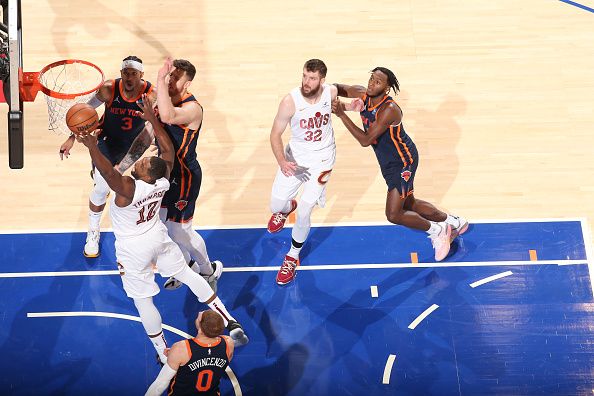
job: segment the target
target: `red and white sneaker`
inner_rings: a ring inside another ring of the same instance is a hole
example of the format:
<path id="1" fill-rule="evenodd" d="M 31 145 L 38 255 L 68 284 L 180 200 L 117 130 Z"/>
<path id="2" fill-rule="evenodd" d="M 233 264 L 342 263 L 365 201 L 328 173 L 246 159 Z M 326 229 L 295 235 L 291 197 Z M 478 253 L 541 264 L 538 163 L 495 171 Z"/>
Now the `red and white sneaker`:
<path id="1" fill-rule="evenodd" d="M 450 250 L 450 240 L 452 232 L 452 227 L 448 224 L 446 224 L 446 228 L 441 230 L 440 234 L 433 235 L 429 235 L 435 252 L 435 261 L 439 262 L 446 258 Z"/>
<path id="2" fill-rule="evenodd" d="M 450 244 L 454 239 L 463 234 L 468 230 L 469 224 L 467 220 L 465 218 L 457 216 L 452 216 L 456 221 L 455 225 L 450 223 L 452 230 L 450 240 Z"/>
<path id="3" fill-rule="evenodd" d="M 281 285 L 285 285 L 291 282 L 295 278 L 297 265 L 298 263 L 296 259 L 287 255 L 284 259 L 283 263 L 280 268 L 277 274 L 276 280 L 277 284 Z"/>
<path id="4" fill-rule="evenodd" d="M 296 210 L 297 206 L 297 202 L 295 199 L 291 199 L 291 210 L 287 213 L 283 213 L 279 212 L 273 213 L 268 223 L 267 229 L 269 233 L 274 233 L 278 232 L 283 229 L 287 218 L 288 218 L 289 214 Z"/>

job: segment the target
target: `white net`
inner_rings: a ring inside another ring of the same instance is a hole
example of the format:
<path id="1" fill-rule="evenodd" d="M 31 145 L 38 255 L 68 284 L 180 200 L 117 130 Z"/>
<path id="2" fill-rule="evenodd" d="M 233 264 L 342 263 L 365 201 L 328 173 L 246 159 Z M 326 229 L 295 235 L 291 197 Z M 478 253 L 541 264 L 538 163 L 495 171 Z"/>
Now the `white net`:
<path id="1" fill-rule="evenodd" d="M 103 81 L 103 75 L 99 70 L 92 66 L 84 63 L 73 61 L 75 62 L 60 64 L 52 67 L 39 75 L 39 81 L 46 88 L 53 92 L 68 96 L 68 98 L 58 98 L 51 96 L 44 92 L 48 108 L 48 129 L 51 131 L 64 134 L 69 135 L 71 131 L 67 128 L 65 117 L 68 109 L 77 103 L 88 102 L 95 93 L 81 94 L 99 86 Z"/>

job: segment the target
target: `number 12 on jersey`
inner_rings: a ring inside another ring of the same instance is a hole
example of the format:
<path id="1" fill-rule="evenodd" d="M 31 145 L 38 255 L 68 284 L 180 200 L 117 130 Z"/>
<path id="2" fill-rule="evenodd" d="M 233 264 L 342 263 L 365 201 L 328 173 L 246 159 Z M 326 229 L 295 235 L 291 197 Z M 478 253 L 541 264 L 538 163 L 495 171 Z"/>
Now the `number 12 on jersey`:
<path id="1" fill-rule="evenodd" d="M 139 211 L 139 219 L 136 223 L 137 225 L 147 221 L 149 221 L 154 217 L 157 212 L 157 207 L 159 203 L 159 201 L 154 201 L 156 202 L 152 202 L 147 205 L 143 206 Z M 145 210 L 147 210 L 146 219 L 145 216 Z"/>

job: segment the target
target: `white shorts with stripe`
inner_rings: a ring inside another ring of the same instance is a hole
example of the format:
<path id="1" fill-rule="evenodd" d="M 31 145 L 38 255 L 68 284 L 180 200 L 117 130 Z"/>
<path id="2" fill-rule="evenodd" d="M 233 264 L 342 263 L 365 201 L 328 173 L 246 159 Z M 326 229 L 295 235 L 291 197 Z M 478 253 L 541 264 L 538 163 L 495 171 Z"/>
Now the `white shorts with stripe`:
<path id="1" fill-rule="evenodd" d="M 115 244 L 117 261 L 125 292 L 129 298 L 142 298 L 151 297 L 158 294 L 160 290 L 154 279 L 153 262 L 163 278 L 173 276 L 182 271 L 187 264 L 179 247 L 169 236 L 166 227 L 162 222 L 158 222 L 155 226 L 145 233 L 137 236 L 124 238 L 117 238 Z"/>
<path id="2" fill-rule="evenodd" d="M 314 155 L 301 156 L 293 155 L 288 145 L 285 154 L 288 161 L 295 161 L 298 165 L 298 171 L 292 176 L 286 177 L 279 168 L 273 183 L 271 195 L 275 198 L 285 201 L 295 198 L 300 188 L 303 184 L 303 190 L 300 199 L 306 202 L 313 204 L 317 203 L 321 207 L 325 207 L 326 197 L 326 185 L 329 180 L 336 157 L 335 149 L 330 150 Z"/>

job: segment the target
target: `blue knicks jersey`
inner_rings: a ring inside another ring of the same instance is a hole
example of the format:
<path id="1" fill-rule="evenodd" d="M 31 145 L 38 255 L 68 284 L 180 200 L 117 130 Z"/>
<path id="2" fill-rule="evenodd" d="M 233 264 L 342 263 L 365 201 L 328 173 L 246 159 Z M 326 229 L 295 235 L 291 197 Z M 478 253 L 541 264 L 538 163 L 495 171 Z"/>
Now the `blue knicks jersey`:
<path id="1" fill-rule="evenodd" d="M 195 130 L 190 129 L 187 125 L 176 125 L 162 124 L 172 141 L 176 155 L 176 159 L 172 171 L 172 176 L 181 176 L 183 180 L 190 172 L 198 170 L 199 166 L 196 153 L 197 142 L 202 124 Z M 180 103 L 174 107 L 181 107 L 186 103 L 191 102 L 195 102 L 200 105 L 192 94 L 187 93 Z"/>
<path id="2" fill-rule="evenodd" d="M 130 99 L 125 98 L 123 94 L 123 83 L 120 77 L 114 81 L 112 96 L 110 101 L 106 103 L 104 115 L 102 121 L 103 132 L 100 135 L 108 144 L 124 148 L 126 152 L 136 137 L 138 136 L 145 126 L 145 121 L 140 116 L 141 110 L 136 102 L 145 93 L 149 94 L 152 90 L 152 86 L 150 82 L 144 81 L 144 85 L 137 97 Z"/>
<path id="3" fill-rule="evenodd" d="M 382 133 L 372 145 L 378 161 L 381 168 L 396 166 L 403 168 L 409 166 L 415 161 L 416 153 L 416 147 L 411 138 L 407 135 L 401 122 L 399 125 L 392 125 Z M 365 104 L 363 111 L 360 114 L 365 132 L 367 132 L 371 125 L 376 121 L 377 115 L 384 103 L 395 102 L 391 97 L 386 95 L 377 105 L 373 106 L 370 98 L 365 95 L 363 99 Z"/>

